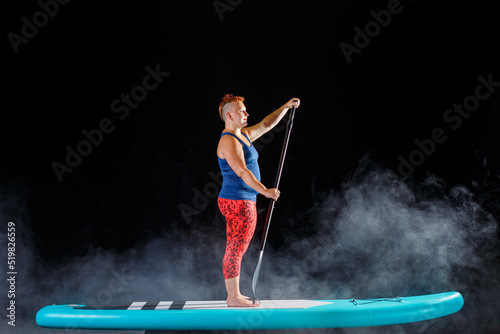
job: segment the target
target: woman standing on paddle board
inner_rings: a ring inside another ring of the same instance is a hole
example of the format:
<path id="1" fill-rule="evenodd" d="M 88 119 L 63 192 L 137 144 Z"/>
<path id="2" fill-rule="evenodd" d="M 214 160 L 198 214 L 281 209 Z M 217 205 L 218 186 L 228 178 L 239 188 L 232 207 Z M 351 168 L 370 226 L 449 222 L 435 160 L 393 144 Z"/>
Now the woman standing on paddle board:
<path id="1" fill-rule="evenodd" d="M 226 289 L 228 294 L 227 303 L 228 307 L 244 307 L 255 306 L 249 298 L 241 294 L 239 285 L 241 262 L 243 256 L 247 249 L 253 235 L 257 223 L 256 200 L 257 193 L 276 201 L 281 194 L 277 188 L 266 188 L 260 181 L 260 172 L 258 162 L 258 153 L 252 143 L 279 123 L 289 109 L 300 104 L 300 100 L 296 98 L 292 99 L 266 117 L 260 122 L 248 128 L 247 120 L 249 116 L 243 103 L 244 97 L 227 94 L 222 98 L 219 107 L 219 114 L 225 125 L 217 149 L 217 155 L 223 178 L 222 188 L 219 194 L 218 203 L 220 209 L 226 220 L 226 232 L 227 238 L 225 255 L 223 261 L 223 271 Z"/>

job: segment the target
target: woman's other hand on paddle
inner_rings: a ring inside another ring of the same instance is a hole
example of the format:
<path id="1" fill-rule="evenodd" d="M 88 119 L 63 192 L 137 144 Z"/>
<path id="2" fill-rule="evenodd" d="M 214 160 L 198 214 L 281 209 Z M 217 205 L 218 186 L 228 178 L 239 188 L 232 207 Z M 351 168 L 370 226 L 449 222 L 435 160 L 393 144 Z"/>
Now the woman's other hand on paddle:
<path id="1" fill-rule="evenodd" d="M 266 197 L 272 199 L 275 201 L 277 201 L 280 195 L 280 191 L 276 188 L 268 188 L 270 189 L 266 189 L 263 194 Z"/>
<path id="2" fill-rule="evenodd" d="M 296 108 L 299 107 L 300 103 L 300 99 L 293 97 L 295 98 L 293 98 L 289 101 L 286 103 L 286 107 L 289 108 L 293 108 L 295 106 Z"/>

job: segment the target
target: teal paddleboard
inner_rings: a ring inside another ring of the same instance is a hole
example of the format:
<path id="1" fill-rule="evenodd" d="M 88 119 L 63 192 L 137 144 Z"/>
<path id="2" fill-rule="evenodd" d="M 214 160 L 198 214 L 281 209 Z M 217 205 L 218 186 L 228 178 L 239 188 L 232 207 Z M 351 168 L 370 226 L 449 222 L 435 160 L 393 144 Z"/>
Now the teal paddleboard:
<path id="1" fill-rule="evenodd" d="M 227 307 L 226 301 L 181 301 L 135 302 L 122 306 L 99 307 L 90 305 L 72 304 L 47 306 L 39 310 L 36 316 L 38 326 L 50 328 L 83 329 L 161 330 L 235 330 L 313 328 L 332 328 L 377 326 L 416 322 L 447 316 L 460 310 L 464 303 L 462 295 L 457 292 L 442 293 L 418 296 L 386 298 L 331 300 L 262 300 L 259 308 L 245 308 Z"/>

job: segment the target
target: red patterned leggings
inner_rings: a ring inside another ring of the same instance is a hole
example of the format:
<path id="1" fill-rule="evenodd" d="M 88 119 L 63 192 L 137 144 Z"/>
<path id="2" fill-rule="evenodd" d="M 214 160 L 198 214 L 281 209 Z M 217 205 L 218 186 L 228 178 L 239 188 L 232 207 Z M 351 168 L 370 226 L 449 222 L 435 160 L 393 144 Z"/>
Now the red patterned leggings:
<path id="1" fill-rule="evenodd" d="M 222 266 L 224 278 L 228 279 L 236 277 L 240 275 L 240 271 L 242 258 L 247 249 L 255 230 L 257 219 L 256 202 L 248 200 L 233 200 L 225 199 L 218 197 L 218 205 L 220 210 L 226 220 L 226 235 L 227 237 L 226 248 Z"/>

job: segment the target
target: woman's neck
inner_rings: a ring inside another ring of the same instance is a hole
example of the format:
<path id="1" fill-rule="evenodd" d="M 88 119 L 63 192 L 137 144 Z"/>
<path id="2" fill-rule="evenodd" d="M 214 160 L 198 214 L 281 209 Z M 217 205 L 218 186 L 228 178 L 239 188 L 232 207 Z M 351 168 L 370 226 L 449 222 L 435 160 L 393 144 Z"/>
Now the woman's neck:
<path id="1" fill-rule="evenodd" d="M 233 133 L 238 136 L 241 135 L 241 129 L 239 128 L 234 128 L 226 126 L 224 130 L 224 132 L 229 132 Z"/>

